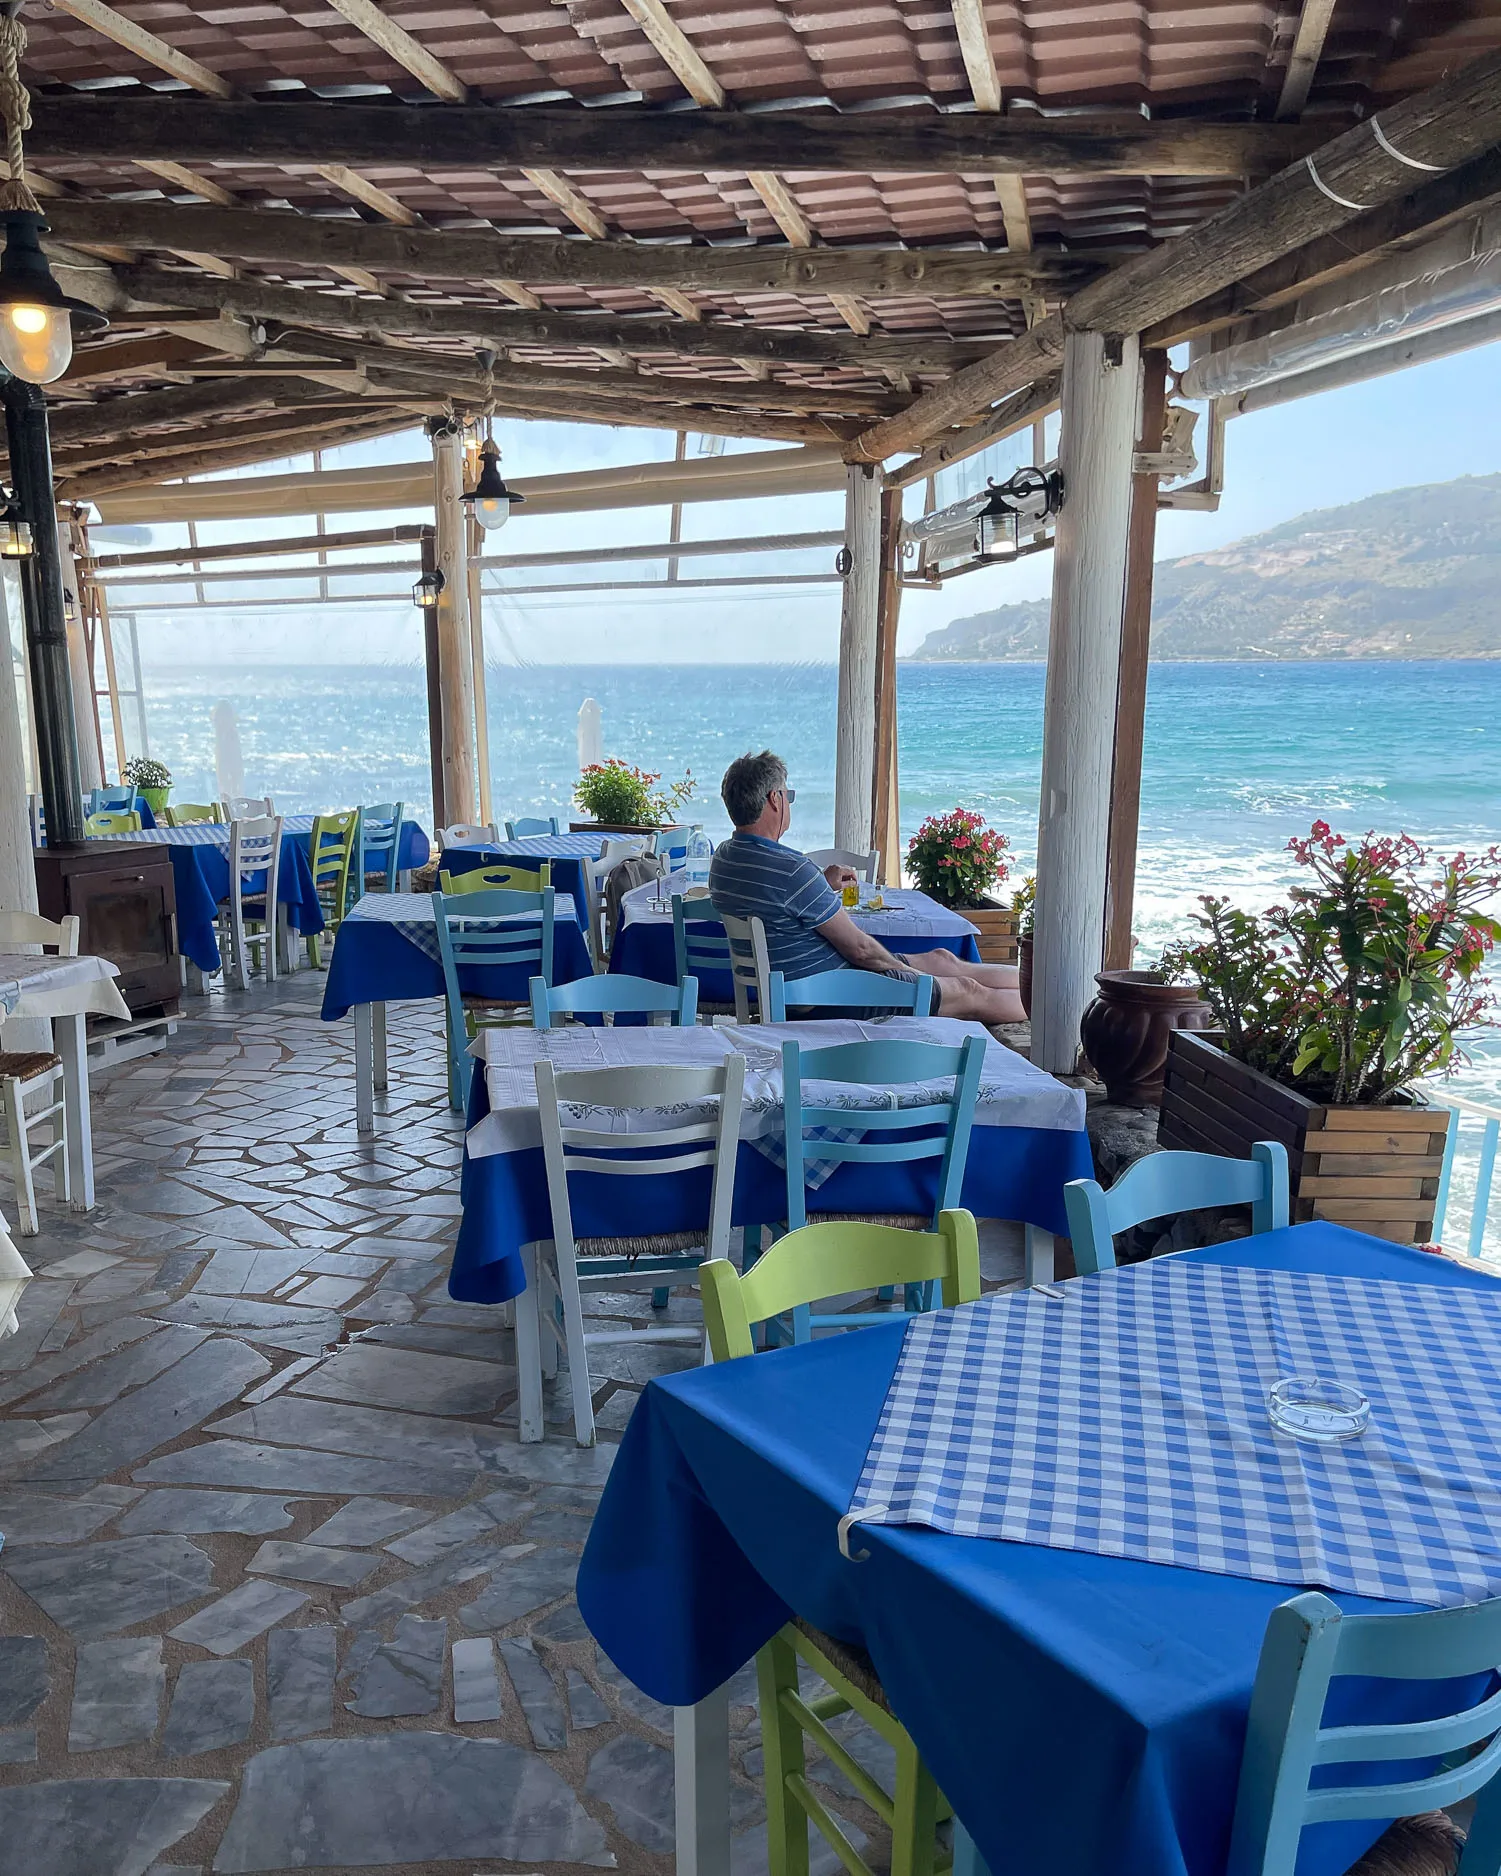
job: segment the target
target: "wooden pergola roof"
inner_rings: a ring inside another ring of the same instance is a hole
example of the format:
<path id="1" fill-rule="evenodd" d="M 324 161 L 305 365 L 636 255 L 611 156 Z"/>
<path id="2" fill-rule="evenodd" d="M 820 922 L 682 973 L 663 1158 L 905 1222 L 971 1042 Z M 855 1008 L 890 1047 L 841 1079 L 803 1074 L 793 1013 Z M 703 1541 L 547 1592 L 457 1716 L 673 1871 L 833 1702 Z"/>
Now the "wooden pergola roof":
<path id="1" fill-rule="evenodd" d="M 878 424 L 893 449 L 904 410 L 969 368 L 934 424 L 908 426 L 927 443 L 983 415 L 997 396 L 984 363 L 1110 269 L 1197 227 L 1256 184 L 1364 119 L 1501 47 L 1501 4 L 1096 2 L 1055 9 L 1006 0 L 761 0 L 728 11 L 699 0 L 316 0 L 191 6 L 179 0 L 58 0 L 28 10 L 29 156 L 67 285 L 110 311 L 112 330 L 76 355 L 53 424 L 60 492 L 69 497 L 237 465 L 398 428 L 452 398 L 462 408 L 846 445 Z"/>

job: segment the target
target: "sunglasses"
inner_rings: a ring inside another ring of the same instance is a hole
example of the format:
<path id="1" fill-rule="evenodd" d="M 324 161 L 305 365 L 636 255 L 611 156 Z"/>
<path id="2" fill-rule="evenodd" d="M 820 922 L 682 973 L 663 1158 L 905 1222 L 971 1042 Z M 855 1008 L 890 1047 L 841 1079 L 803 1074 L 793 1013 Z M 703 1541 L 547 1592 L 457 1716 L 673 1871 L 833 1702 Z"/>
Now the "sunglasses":
<path id="1" fill-rule="evenodd" d="M 781 792 L 784 796 L 786 804 L 790 807 L 795 803 L 796 797 L 796 789 L 785 786 L 779 790 L 775 790 L 771 792 Z"/>

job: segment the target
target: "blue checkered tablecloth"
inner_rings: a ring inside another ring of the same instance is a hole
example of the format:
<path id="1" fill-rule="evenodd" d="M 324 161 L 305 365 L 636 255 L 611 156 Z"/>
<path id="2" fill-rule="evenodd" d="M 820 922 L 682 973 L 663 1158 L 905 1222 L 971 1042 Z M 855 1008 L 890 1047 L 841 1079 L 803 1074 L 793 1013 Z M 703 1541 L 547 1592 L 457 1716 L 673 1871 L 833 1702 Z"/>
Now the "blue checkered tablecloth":
<path id="1" fill-rule="evenodd" d="M 378 923 L 393 925 L 400 935 L 434 961 L 440 961 L 441 956 L 430 894 L 366 894 L 346 915 L 345 924 Z M 502 918 L 471 921 L 477 930 L 486 930 L 513 923 L 541 922 L 538 913 L 519 913 Z M 554 902 L 554 926 L 574 919 L 573 900 L 567 895 L 556 895 Z"/>
<path id="2" fill-rule="evenodd" d="M 925 1525 L 940 1530 L 1443 1607 L 1501 1595 L 1501 1298 L 1473 1290 L 1164 1259 L 1059 1286 L 1059 1293 L 1020 1292 L 912 1320 L 850 1510 L 872 1523 Z M 1371 1424 L 1359 1438 L 1323 1447 L 1293 1440 L 1271 1427 L 1266 1398 L 1274 1382 L 1299 1375 L 1356 1385 L 1371 1399 Z"/>

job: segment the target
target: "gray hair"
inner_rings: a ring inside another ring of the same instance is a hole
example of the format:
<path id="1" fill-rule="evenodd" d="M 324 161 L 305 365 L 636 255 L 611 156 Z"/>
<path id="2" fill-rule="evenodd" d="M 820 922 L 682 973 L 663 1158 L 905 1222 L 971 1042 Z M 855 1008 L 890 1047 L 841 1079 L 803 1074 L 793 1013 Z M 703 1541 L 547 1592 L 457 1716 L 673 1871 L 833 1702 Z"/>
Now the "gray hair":
<path id="1" fill-rule="evenodd" d="M 726 770 L 721 783 L 721 798 L 733 825 L 738 828 L 749 826 L 760 817 L 770 793 L 786 785 L 787 769 L 782 759 L 767 749 L 758 754 L 747 753 L 733 761 Z"/>

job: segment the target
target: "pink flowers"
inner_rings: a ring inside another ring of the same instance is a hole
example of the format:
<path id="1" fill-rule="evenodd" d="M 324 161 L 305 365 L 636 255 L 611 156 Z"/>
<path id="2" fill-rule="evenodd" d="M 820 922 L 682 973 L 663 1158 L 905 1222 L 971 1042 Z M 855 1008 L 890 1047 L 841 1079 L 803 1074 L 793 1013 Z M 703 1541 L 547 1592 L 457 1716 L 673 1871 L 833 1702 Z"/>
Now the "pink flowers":
<path id="1" fill-rule="evenodd" d="M 988 826 L 981 814 L 957 807 L 946 814 L 927 817 L 908 844 L 908 866 L 919 886 L 948 905 L 978 904 L 1008 873 L 1004 857 L 1009 845 L 1005 836 Z"/>

